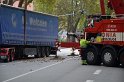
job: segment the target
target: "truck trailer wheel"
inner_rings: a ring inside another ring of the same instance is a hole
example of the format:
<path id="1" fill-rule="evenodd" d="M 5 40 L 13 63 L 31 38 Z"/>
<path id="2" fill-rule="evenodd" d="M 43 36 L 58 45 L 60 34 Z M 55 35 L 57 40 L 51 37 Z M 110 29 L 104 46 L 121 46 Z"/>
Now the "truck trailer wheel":
<path id="1" fill-rule="evenodd" d="M 14 55 L 10 55 L 10 62 L 14 61 Z"/>
<path id="2" fill-rule="evenodd" d="M 109 48 L 105 48 L 102 53 L 102 61 L 105 66 L 111 66 L 109 67 L 113 66 L 117 66 L 117 61 L 118 63 L 116 53 L 117 52 L 113 49 Z"/>
<path id="3" fill-rule="evenodd" d="M 93 48 L 88 48 L 86 53 L 87 57 L 87 63 L 90 65 L 97 65 L 101 64 L 100 57 L 98 57 L 98 52 L 96 47 L 91 47 Z"/>
<path id="4" fill-rule="evenodd" d="M 49 57 L 50 53 L 50 48 L 48 46 L 46 49 L 46 57 Z"/>
<path id="5" fill-rule="evenodd" d="M 124 68 L 124 50 L 120 55 L 120 62 Z"/>
<path id="6" fill-rule="evenodd" d="M 41 57 L 45 57 L 46 55 L 45 51 L 46 53 L 45 48 L 46 47 L 42 47 L 41 50 Z"/>
<path id="7" fill-rule="evenodd" d="M 35 55 L 35 58 L 40 58 L 41 56 L 41 49 L 39 48 L 37 48 L 37 55 Z"/>

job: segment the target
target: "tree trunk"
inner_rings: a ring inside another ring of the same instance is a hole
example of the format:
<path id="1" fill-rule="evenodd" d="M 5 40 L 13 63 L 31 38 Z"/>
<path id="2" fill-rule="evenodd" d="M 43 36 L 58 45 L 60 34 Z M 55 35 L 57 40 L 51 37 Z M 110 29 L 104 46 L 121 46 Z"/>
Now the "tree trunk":
<path id="1" fill-rule="evenodd" d="M 13 5 L 13 0 L 9 0 L 8 6 L 9 5 Z"/>
<path id="2" fill-rule="evenodd" d="M 18 7 L 22 7 L 23 3 L 24 3 L 24 0 L 20 0 Z"/>
<path id="3" fill-rule="evenodd" d="M 68 17 L 68 23 L 67 32 L 70 33 L 71 32 L 72 24 L 72 16 L 70 14 Z M 71 36 L 69 35 L 67 35 L 67 42 L 71 42 Z"/>
<path id="4" fill-rule="evenodd" d="M 4 4 L 8 4 L 9 0 L 4 0 L 3 3 Z"/>

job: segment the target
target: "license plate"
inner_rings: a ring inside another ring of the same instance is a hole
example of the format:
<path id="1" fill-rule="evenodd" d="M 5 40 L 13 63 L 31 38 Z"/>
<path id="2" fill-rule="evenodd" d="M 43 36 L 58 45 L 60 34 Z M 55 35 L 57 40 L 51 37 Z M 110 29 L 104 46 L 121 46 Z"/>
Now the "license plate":
<path id="1" fill-rule="evenodd" d="M 1 56 L 1 59 L 6 59 L 8 57 L 4 56 Z"/>

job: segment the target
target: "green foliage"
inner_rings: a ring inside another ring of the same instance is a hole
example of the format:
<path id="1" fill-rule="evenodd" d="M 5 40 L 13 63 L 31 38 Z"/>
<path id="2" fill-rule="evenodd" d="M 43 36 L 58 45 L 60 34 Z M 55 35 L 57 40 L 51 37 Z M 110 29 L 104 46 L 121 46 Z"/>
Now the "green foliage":
<path id="1" fill-rule="evenodd" d="M 74 31 L 75 30 L 76 32 L 76 28 L 78 29 L 82 29 L 83 27 L 82 23 L 83 24 L 86 17 L 82 17 L 81 13 L 79 12 L 82 10 L 84 10 L 85 13 L 83 14 L 87 15 L 92 14 L 96 14 L 100 13 L 100 6 L 99 2 L 100 4 L 99 0 L 73 0 L 73 2 L 72 4 L 72 0 L 58 0 L 57 2 L 56 11 L 57 15 L 59 15 L 64 14 L 62 15 L 67 14 L 71 14 L 74 10 L 75 14 L 74 16 L 70 16 L 70 19 L 73 21 L 68 21 L 69 16 L 65 16 L 61 17 L 62 20 L 60 21 L 65 21 L 60 24 L 64 24 L 60 26 L 64 26 L 61 28 L 65 27 L 68 27 L 70 31 Z M 73 25 L 69 27 L 67 22 L 69 22 Z"/>
<path id="2" fill-rule="evenodd" d="M 29 0 L 26 2 L 30 3 L 34 0 Z"/>
<path id="3" fill-rule="evenodd" d="M 77 29 L 81 29 L 85 27 L 86 25 L 85 26 L 86 19 L 86 15 L 82 15 L 82 18 L 81 16 L 79 23 L 78 21 Z"/>
<path id="4" fill-rule="evenodd" d="M 66 14 L 71 14 L 72 13 L 72 9 L 71 0 L 58 0 L 56 4 L 56 8 L 55 12 L 56 10 L 56 15 L 60 16 L 59 17 L 59 24 L 60 26 L 58 27 L 63 28 L 67 30 L 68 24 L 68 17 L 70 17 Z"/>
<path id="5" fill-rule="evenodd" d="M 101 0 L 83 0 L 83 7 L 86 12 L 86 14 L 93 14 L 100 13 L 100 2 L 99 1 Z"/>
<path id="6" fill-rule="evenodd" d="M 33 0 L 33 1 L 35 5 L 35 10 L 38 11 L 51 14 L 58 15 L 59 17 L 59 26 L 61 30 L 63 28 L 67 30 L 67 28 L 72 31 L 74 31 L 75 30 L 76 32 L 76 28 L 78 29 L 82 29 L 83 27 L 82 23 L 83 24 L 85 20 L 85 16 L 86 15 L 97 14 L 101 13 L 100 6 L 100 0 Z M 83 10 L 85 11 L 84 15 L 81 15 L 80 11 Z M 75 12 L 75 14 L 70 16 L 66 15 L 69 14 L 73 14 L 71 13 Z M 109 13 L 110 11 L 108 8 L 106 12 Z M 107 0 L 105 0 L 105 5 L 107 5 Z M 106 7 L 107 9 L 107 6 Z"/>
<path id="7" fill-rule="evenodd" d="M 53 12 L 55 8 L 54 5 L 55 7 L 56 0 L 50 0 L 52 1 L 48 0 L 34 0 L 35 11 L 38 11 L 51 14 L 54 14 L 54 12 Z"/>
<path id="8" fill-rule="evenodd" d="M 101 13 L 100 6 L 100 0 L 35 0 L 33 1 L 35 5 L 35 10 L 38 11 L 46 13 L 51 14 L 57 15 L 59 18 L 59 30 L 64 29 L 68 31 L 69 32 L 76 32 L 76 30 L 78 30 L 82 31 L 82 30 L 85 25 L 84 26 L 86 18 L 85 16 L 88 15 L 97 14 Z M 83 9 L 84 13 L 82 16 L 81 12 Z M 68 40 L 67 38 L 68 42 L 70 37 L 68 36 L 67 36 Z M 105 11 L 108 13 L 109 13 L 109 10 Z M 106 1 L 105 0 L 106 4 L 107 6 L 107 0 Z"/>

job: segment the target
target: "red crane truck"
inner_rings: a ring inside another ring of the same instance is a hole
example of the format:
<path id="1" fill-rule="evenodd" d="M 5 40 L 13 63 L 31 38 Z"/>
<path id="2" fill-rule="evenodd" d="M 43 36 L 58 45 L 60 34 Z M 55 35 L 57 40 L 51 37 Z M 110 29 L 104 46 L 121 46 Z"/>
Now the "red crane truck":
<path id="1" fill-rule="evenodd" d="M 87 48 L 86 51 L 87 58 L 86 59 L 88 64 L 93 65 L 98 65 L 102 63 L 106 66 L 116 66 L 120 64 L 122 64 L 124 67 L 124 0 L 108 0 L 108 7 L 114 10 L 115 14 L 115 17 L 107 16 L 105 12 L 104 0 L 100 0 L 101 8 L 102 15 L 92 15 L 93 21 L 94 19 L 94 24 L 91 26 L 87 26 L 84 30 L 85 37 L 88 41 L 89 40 L 92 38 L 96 38 L 99 34 L 101 38 L 101 41 L 99 42 L 95 41 L 90 43 Z"/>
<path id="2" fill-rule="evenodd" d="M 123 67 L 124 65 L 124 0 L 108 0 L 108 6 L 109 8 L 114 10 L 115 14 L 114 18 L 113 18 L 109 15 L 110 16 L 106 15 L 105 11 L 104 0 L 100 0 L 101 10 L 101 15 L 90 15 L 86 17 L 88 18 L 92 17 L 93 21 L 94 21 L 93 25 L 88 26 L 88 23 L 87 25 L 84 29 L 84 33 L 85 39 L 93 41 L 87 46 L 86 53 L 87 57 L 86 59 L 88 64 L 91 65 L 100 65 L 102 63 L 106 66 L 116 66 L 120 64 L 122 64 Z M 80 46 L 79 43 L 73 42 L 62 42 L 61 45 L 63 47 L 71 47 L 78 48 L 79 50 Z M 101 41 L 95 41 L 95 37 L 96 39 L 99 34 L 101 38 Z M 81 51 L 84 51 L 80 49 L 80 55 L 83 55 Z M 74 35 L 76 34 L 72 34 L 70 35 Z M 94 41 L 91 40 L 94 39 Z"/>

